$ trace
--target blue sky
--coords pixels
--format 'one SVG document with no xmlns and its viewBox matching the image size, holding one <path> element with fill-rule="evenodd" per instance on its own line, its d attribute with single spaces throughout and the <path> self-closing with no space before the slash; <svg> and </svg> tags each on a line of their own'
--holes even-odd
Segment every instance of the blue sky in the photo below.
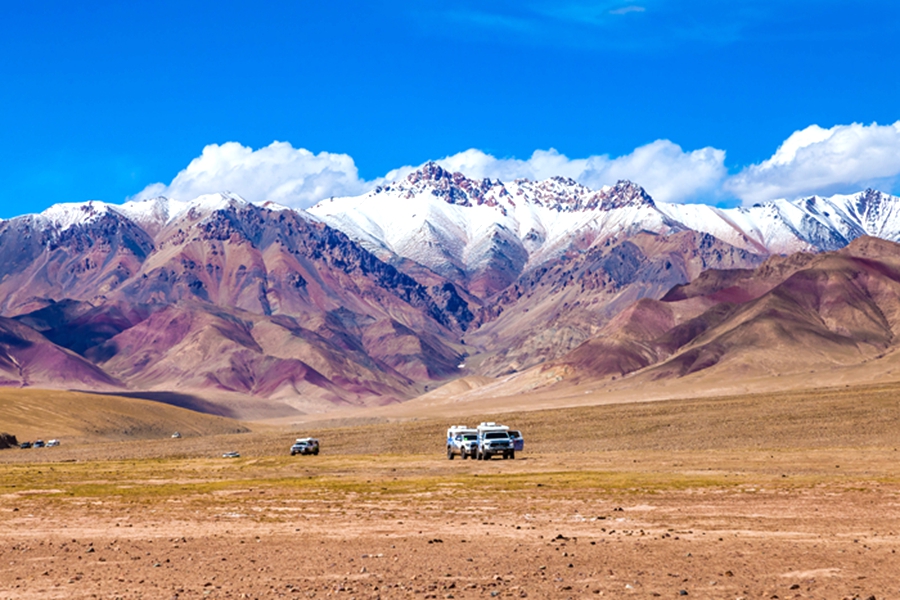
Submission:
<svg viewBox="0 0 900 600">
<path fill-rule="evenodd" d="M 669 200 L 738 204 L 773 196 L 852 191 L 871 184 L 896 192 L 900 163 L 900 54 L 895 37 L 900 28 L 900 4 L 893 2 L 650 0 L 619 1 L 533 0 L 331 2 L 35 2 L 2 4 L 0 127 L 0 218 L 41 210 L 54 203 L 97 199 L 115 203 L 156 192 L 173 194 L 204 190 L 196 182 L 244 188 L 231 190 L 258 201 L 285 180 L 306 191 L 282 198 L 287 204 L 308 205 L 316 194 L 360 191 L 394 170 L 441 158 L 476 175 L 547 174 L 555 168 L 593 185 L 624 174 Z M 220 179 L 196 168 L 233 166 L 238 160 L 245 178 Z M 687 164 L 698 166 L 694 184 L 689 181 Z M 666 173 L 683 174 L 677 186 Z"/>
</svg>

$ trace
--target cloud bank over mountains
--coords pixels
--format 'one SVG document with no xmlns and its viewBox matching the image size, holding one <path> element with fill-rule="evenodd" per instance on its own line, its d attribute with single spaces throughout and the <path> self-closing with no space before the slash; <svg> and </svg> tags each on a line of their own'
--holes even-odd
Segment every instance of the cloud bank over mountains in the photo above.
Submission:
<svg viewBox="0 0 900 600">
<path fill-rule="evenodd" d="M 360 178 L 353 159 L 349 155 L 324 152 L 316 154 L 302 148 L 295 149 L 288 142 L 276 142 L 255 151 L 236 142 L 207 145 L 198 156 L 168 184 L 156 183 L 148 186 L 132 199 L 140 199 L 163 196 L 179 200 L 189 200 L 203 194 L 225 191 L 234 192 L 251 201 L 270 201 L 289 206 L 305 208 L 331 196 L 349 196 L 363 194 L 375 185 Z"/>
<path fill-rule="evenodd" d="M 840 125 L 827 129 L 814 125 L 793 133 L 768 160 L 748 167 L 726 181 L 724 185 L 725 190 L 746 203 L 762 202 L 774 198 L 784 197 L 790 199 L 814 194 L 825 195 L 854 191 L 870 186 L 891 192 L 900 180 L 900 120 L 891 125 L 880 126 L 876 124 L 865 126 L 860 124 Z"/>
<path fill-rule="evenodd" d="M 535 151 L 529 159 L 500 159 L 473 149 L 436 161 L 446 169 L 461 172 L 472 178 L 487 178 L 505 181 L 521 178 L 540 180 L 555 176 L 569 177 L 588 187 L 597 188 L 625 179 L 640 183 L 656 199 L 668 202 L 683 202 L 700 196 L 714 193 L 727 174 L 724 164 L 725 152 L 709 147 L 690 152 L 683 151 L 681 147 L 667 140 L 659 140 L 638 148 L 628 155 L 612 158 L 606 155 L 589 157 L 584 159 L 571 159 L 553 149 Z"/>
<path fill-rule="evenodd" d="M 710 147 L 687 151 L 669 140 L 657 140 L 619 158 L 602 155 L 571 159 L 555 150 L 537 150 L 527 159 L 499 158 L 473 148 L 435 161 L 445 168 L 477 179 L 487 178 L 505 181 L 521 178 L 540 180 L 555 176 L 567 177 L 596 189 L 625 178 L 641 185 L 657 200 L 665 202 L 710 202 L 736 200 L 748 205 L 778 198 L 792 199 L 818 194 L 851 193 L 870 186 L 892 193 L 900 181 L 900 121 L 890 125 L 838 125 L 828 129 L 813 125 L 790 135 L 770 158 L 730 175 L 725 165 L 726 151 Z M 307 208 L 324 198 L 364 194 L 378 185 L 404 177 L 418 167 L 404 166 L 370 182 L 361 178 L 352 156 L 326 152 L 314 153 L 281 141 L 256 150 L 234 142 L 210 145 L 168 184 L 156 183 L 148 186 L 131 199 L 164 196 L 185 201 L 205 193 L 232 191 L 251 201 L 267 200 L 298 208 Z"/>
</svg>

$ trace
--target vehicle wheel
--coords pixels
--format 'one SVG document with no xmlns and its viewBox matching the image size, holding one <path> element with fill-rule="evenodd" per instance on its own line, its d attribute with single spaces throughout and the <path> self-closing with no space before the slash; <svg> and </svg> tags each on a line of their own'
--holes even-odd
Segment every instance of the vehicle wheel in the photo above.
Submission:
<svg viewBox="0 0 900 600">
<path fill-rule="evenodd" d="M 453 460 L 454 458 L 454 454 L 451 447 L 448 447 L 447 450 L 447 456 L 448 460 Z"/>
<path fill-rule="evenodd" d="M 461 452 L 461 458 L 462 460 L 466 460 L 468 457 L 464 450 L 462 451 Z"/>
<path fill-rule="evenodd" d="M 504 452 L 502 456 L 503 460 L 505 460 L 509 458 L 509 456 L 507 452 Z"/>
<path fill-rule="evenodd" d="M 510 455 L 510 459 L 515 459 L 515 451 L 511 451 Z"/>
<path fill-rule="evenodd" d="M 319 450 L 317 449 L 313 451 L 313 455 L 317 455 L 319 454 Z"/>
<path fill-rule="evenodd" d="M 476 454 L 476 459 L 480 461 L 484 460 L 484 455 L 479 449 Z"/>
</svg>

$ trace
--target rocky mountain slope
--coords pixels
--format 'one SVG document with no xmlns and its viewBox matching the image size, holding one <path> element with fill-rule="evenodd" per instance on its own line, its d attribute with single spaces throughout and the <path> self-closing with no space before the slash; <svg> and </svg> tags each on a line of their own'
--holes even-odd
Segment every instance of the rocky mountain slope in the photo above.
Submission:
<svg viewBox="0 0 900 600">
<path fill-rule="evenodd" d="M 739 378 L 821 372 L 830 369 L 880 362 L 886 370 L 899 366 L 900 342 L 896 333 L 900 331 L 900 244 L 863 236 L 837 252 L 772 257 L 756 270 L 708 271 L 689 284 L 675 287 L 659 300 L 644 299 L 618 314 L 597 336 L 556 361 L 546 364 L 545 369 L 562 368 L 571 380 L 598 381 L 627 377 L 647 381 L 695 376 L 726 378 Z"/>
<path fill-rule="evenodd" d="M 112 390 L 121 388 L 123 384 L 78 354 L 53 343 L 31 328 L 12 319 L 0 317 L 0 386 L 24 387 L 28 386 L 47 387 L 62 387 L 79 389 Z"/>
<path fill-rule="evenodd" d="M 337 403 L 391 402 L 412 396 L 429 381 L 455 374 L 461 350 L 454 340 L 474 317 L 454 285 L 432 274 L 425 285 L 380 260 L 337 231 L 297 211 L 255 206 L 233 196 L 219 195 L 181 206 L 161 199 L 119 207 L 97 203 L 55 207 L 43 214 L 0 222 L 0 248 L 15 259 L 0 265 L 0 293 L 2 312 L 50 341 L 91 361 L 122 386 L 145 390 L 170 389 L 248 394 L 271 398 L 301 398 L 304 411 Z"/>
<path fill-rule="evenodd" d="M 593 191 L 561 177 L 541 182 L 474 181 L 430 163 L 404 179 L 360 197 L 328 199 L 306 213 L 267 203 L 256 206 L 226 192 L 182 202 L 162 198 L 116 205 L 94 202 L 53 206 L 43 213 L 0 222 L 0 316 L 4 317 L 0 369 L 4 384 L 199 394 L 207 399 L 253 397 L 274 404 L 273 415 L 326 410 L 336 405 L 381 404 L 404 400 L 459 376 L 493 376 L 518 372 L 547 362 L 601 378 L 662 365 L 697 340 L 688 333 L 722 326 L 726 304 L 754 300 L 783 282 L 775 275 L 819 252 L 837 249 L 866 234 L 893 240 L 900 236 L 900 199 L 876 191 L 735 209 L 657 203 L 632 182 Z M 725 337 L 697 355 L 707 356 L 731 338 Z M 673 362 L 666 373 L 693 369 Z M 801 250 L 810 254 L 771 258 Z"/>
<path fill-rule="evenodd" d="M 626 238 L 643 231 L 662 235 L 690 231 L 708 235 L 735 248 L 762 255 L 835 250 L 864 235 L 900 241 L 900 199 L 871 189 L 856 195 L 837 195 L 829 198 L 813 197 L 793 202 L 778 200 L 747 208 L 721 209 L 706 205 L 659 203 L 633 182 L 623 182 L 594 191 L 568 179 L 555 177 L 542 182 L 481 180 L 474 181 L 430 162 L 404 179 L 359 197 L 328 199 L 308 211 L 383 257 L 399 256 L 412 259 L 462 284 L 476 296 L 487 297 L 504 289 L 522 274 L 571 251 Z"/>
<path fill-rule="evenodd" d="M 342 231 L 387 261 L 414 260 L 463 287 L 482 302 L 475 325 L 464 339 L 477 348 L 468 364 L 477 374 L 498 375 L 524 369 L 562 354 L 600 332 L 609 319 L 640 298 L 659 298 L 672 286 L 690 281 L 706 269 L 756 268 L 768 255 L 836 250 L 865 234 L 900 241 L 900 199 L 871 189 L 856 195 L 814 197 L 794 202 L 780 200 L 747 208 L 723 209 L 705 205 L 681 205 L 655 202 L 641 187 L 627 181 L 595 191 L 562 177 L 539 182 L 472 180 L 431 163 L 404 179 L 360 197 L 329 199 L 309 211 Z"/>
<path fill-rule="evenodd" d="M 804 253 L 771 257 L 757 269 L 708 270 L 687 285 L 676 286 L 659 300 L 644 298 L 624 309 L 602 327 L 597 334 L 569 353 L 531 368 L 495 378 L 468 377 L 413 399 L 408 405 L 380 409 L 379 415 L 413 415 L 420 411 L 495 411 L 634 402 L 676 398 L 721 397 L 736 394 L 772 392 L 780 394 L 789 390 L 854 387 L 861 385 L 896 385 L 900 368 L 900 343 L 896 334 L 900 325 L 900 244 L 865 236 L 838 251 L 818 254 Z"/>
</svg>

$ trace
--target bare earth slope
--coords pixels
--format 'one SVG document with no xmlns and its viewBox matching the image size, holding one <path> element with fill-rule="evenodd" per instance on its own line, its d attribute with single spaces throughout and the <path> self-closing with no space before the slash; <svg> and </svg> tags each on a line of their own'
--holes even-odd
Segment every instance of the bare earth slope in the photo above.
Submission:
<svg viewBox="0 0 900 600">
<path fill-rule="evenodd" d="M 805 257 L 784 270 L 766 264 L 753 274 L 741 270 L 735 277 L 721 277 L 722 285 L 709 287 L 706 281 L 699 286 L 677 289 L 659 302 L 648 302 L 631 310 L 642 313 L 606 335 L 593 340 L 556 364 L 571 367 L 581 378 L 621 376 L 647 368 L 634 376 L 649 380 L 684 377 L 702 371 L 706 377 L 741 377 L 759 375 L 785 375 L 835 366 L 853 366 L 880 359 L 897 350 L 896 331 L 900 331 L 900 245 L 863 237 L 841 251 Z M 634 321 L 651 322 L 650 314 L 666 315 L 680 312 L 687 318 L 658 333 L 635 328 Z M 643 343 L 644 359 L 625 366 L 611 363 L 623 348 Z M 696 316 L 682 304 L 708 308 Z M 782 281 L 772 280 L 773 271 L 779 272 Z"/>
<path fill-rule="evenodd" d="M 55 207 L 43 213 L 0 222 L 0 245 L 17 258 L 0 265 L 0 306 L 21 332 L 37 330 L 44 334 L 46 353 L 69 357 L 68 363 L 55 362 L 52 369 L 29 366 L 30 379 L 17 376 L 13 367 L 6 368 L 8 383 L 80 388 L 191 392 L 215 401 L 219 393 L 288 402 L 286 412 L 323 410 L 334 404 L 380 404 L 412 397 L 428 382 L 455 376 L 461 354 L 460 335 L 473 318 L 469 303 L 455 286 L 432 272 L 422 283 L 381 261 L 337 231 L 301 213 L 277 207 L 259 207 L 227 195 L 214 195 L 186 205 L 160 200 L 114 207 L 98 203 Z M 89 370 L 100 383 L 85 379 Z"/>
<path fill-rule="evenodd" d="M 332 405 L 355 404 L 381 397 L 385 403 L 403 398 L 398 391 L 411 389 L 414 382 L 388 366 L 370 357 L 361 348 L 341 347 L 316 332 L 302 326 L 298 320 L 287 316 L 269 316 L 181 301 L 157 312 L 143 322 L 117 335 L 96 350 L 97 356 L 110 357 L 98 362 L 103 368 L 140 389 L 217 390 L 221 392 L 237 392 L 269 399 L 275 404 L 281 402 L 303 412 L 321 410 Z"/>
<path fill-rule="evenodd" d="M 762 257 L 728 245 L 710 236 L 691 232 L 681 232 L 668 235 L 640 232 L 620 240 L 608 240 L 577 253 L 573 252 L 526 273 L 514 284 L 497 296 L 482 312 L 483 325 L 466 337 L 466 341 L 483 349 L 484 354 L 478 357 L 478 373 L 496 375 L 522 370 L 560 356 L 598 333 L 599 329 L 621 311 L 642 298 L 658 299 L 675 285 L 688 282 L 705 270 L 754 266 L 763 261 Z"/>
<path fill-rule="evenodd" d="M 286 446 L 300 431 L 269 431 L 187 438 L 74 444 L 40 450 L 0 450 L 0 597 L 21 599 L 117 597 L 352 598 L 669 598 L 891 598 L 898 594 L 900 469 L 897 462 L 900 426 L 896 384 L 891 386 L 612 406 L 504 415 L 504 420 L 525 430 L 527 449 L 514 460 L 447 461 L 440 451 L 447 420 L 430 419 L 356 427 L 302 429 L 322 439 L 322 455 L 290 457 Z M 221 459 L 221 448 L 240 450 L 241 459 Z M 471 422 L 488 414 L 460 414 L 458 419 Z"/>
<path fill-rule="evenodd" d="M 805 254 L 771 258 L 756 270 L 708 271 L 692 283 L 674 288 L 660 300 L 643 299 L 620 313 L 587 342 L 561 358 L 522 372 L 498 377 L 452 395 L 438 390 L 410 401 L 409 405 L 378 414 L 412 415 L 425 410 L 443 414 L 469 406 L 492 410 L 534 409 L 779 390 L 809 389 L 813 387 L 896 381 L 900 370 L 900 350 L 895 333 L 900 325 L 900 249 L 896 243 L 862 237 L 842 251 L 817 255 Z"/>
<path fill-rule="evenodd" d="M 0 385 L 22 387 L 28 386 L 49 387 L 81 387 L 102 390 L 116 389 L 121 387 L 121 383 L 87 360 L 73 352 L 52 343 L 35 330 L 14 320 L 0 317 Z"/>
<path fill-rule="evenodd" d="M 176 431 L 187 437 L 249 431 L 242 423 L 229 419 L 152 401 L 111 395 L 103 395 L 57 390 L 19 389 L 0 389 L 0 429 L 14 432 L 20 441 L 57 438 L 66 446 L 93 445 L 104 441 L 156 439 L 167 438 Z"/>
</svg>

